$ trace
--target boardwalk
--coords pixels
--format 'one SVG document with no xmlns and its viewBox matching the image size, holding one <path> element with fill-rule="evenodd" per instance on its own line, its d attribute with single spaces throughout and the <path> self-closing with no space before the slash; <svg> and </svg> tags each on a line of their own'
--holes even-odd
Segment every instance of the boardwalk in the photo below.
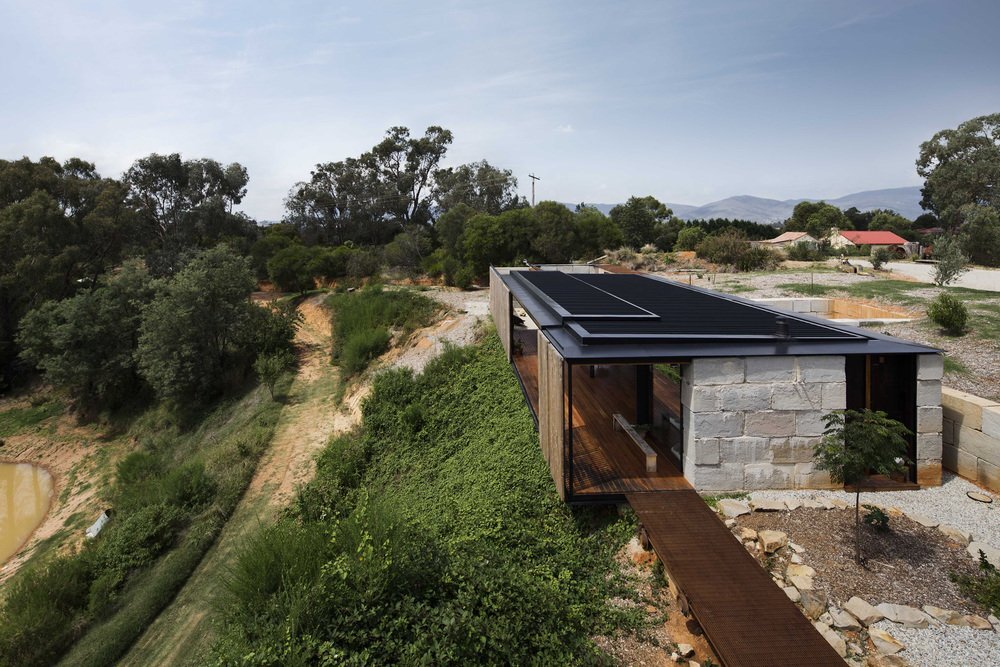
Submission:
<svg viewBox="0 0 1000 667">
<path fill-rule="evenodd" d="M 687 600 L 690 609 L 722 663 L 727 667 L 745 666 L 762 667 L 845 665 L 843 661 L 798 609 L 692 489 L 649 493 L 631 493 L 627 496 L 668 574 Z"/>
</svg>

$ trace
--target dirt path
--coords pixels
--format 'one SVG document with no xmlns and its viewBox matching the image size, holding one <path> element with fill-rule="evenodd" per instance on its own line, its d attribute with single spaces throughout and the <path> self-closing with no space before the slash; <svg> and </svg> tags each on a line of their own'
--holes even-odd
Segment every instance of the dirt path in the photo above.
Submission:
<svg viewBox="0 0 1000 667">
<path fill-rule="evenodd" d="M 351 428 L 360 415 L 359 404 L 340 412 L 336 406 L 337 371 L 329 362 L 330 336 L 329 315 L 322 306 L 323 295 L 317 295 L 303 302 L 298 308 L 305 319 L 295 339 L 299 364 L 298 373 L 289 391 L 271 447 L 264 456 L 244 497 L 214 545 L 172 603 L 147 630 L 120 664 L 131 665 L 204 663 L 214 637 L 211 612 L 221 588 L 221 575 L 245 538 L 261 524 L 270 522 L 293 497 L 296 487 L 308 480 L 314 472 L 314 457 L 334 432 Z"/>
</svg>

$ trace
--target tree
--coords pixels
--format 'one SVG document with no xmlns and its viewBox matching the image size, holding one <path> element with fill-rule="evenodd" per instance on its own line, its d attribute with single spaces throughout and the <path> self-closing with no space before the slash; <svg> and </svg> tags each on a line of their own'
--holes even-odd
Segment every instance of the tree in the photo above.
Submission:
<svg viewBox="0 0 1000 667">
<path fill-rule="evenodd" d="M 477 214 L 476 210 L 464 203 L 458 203 L 438 217 L 435 223 L 435 229 L 439 243 L 449 255 L 457 259 L 462 259 L 463 236 L 466 224 L 469 219 Z"/>
<path fill-rule="evenodd" d="M 477 212 L 497 215 L 507 210 L 526 206 L 527 202 L 517 194 L 517 180 L 510 170 L 496 168 L 483 159 L 482 161 L 465 164 L 455 168 L 439 169 L 434 172 L 435 190 L 434 197 L 438 209 L 442 212 L 447 212 L 460 205 L 464 205 Z"/>
<path fill-rule="evenodd" d="M 117 273 L 101 280 L 99 286 L 81 291 L 74 296 L 60 301 L 47 301 L 24 317 L 17 336 L 22 358 L 44 371 L 48 381 L 71 392 L 81 406 L 89 407 L 116 407 L 136 391 L 140 383 L 135 358 L 143 308 L 154 298 L 154 286 L 144 267 L 137 262 L 128 262 Z"/>
<path fill-rule="evenodd" d="M 1000 210 L 984 206 L 968 205 L 962 208 L 962 216 L 965 221 L 961 228 L 960 236 L 962 248 L 971 261 L 977 264 L 994 267 L 1000 266 Z"/>
<path fill-rule="evenodd" d="M 966 222 L 963 208 L 970 205 L 1000 211 L 1000 113 L 977 117 L 962 123 L 957 128 L 939 131 L 929 140 L 921 144 L 916 166 L 918 174 L 925 179 L 920 206 L 935 213 L 947 227 L 956 228 Z"/>
<path fill-rule="evenodd" d="M 934 243 L 934 256 L 937 261 L 933 274 L 933 282 L 940 287 L 950 284 L 968 270 L 966 266 L 968 259 L 962 251 L 959 240 L 953 236 L 943 236 Z"/>
<path fill-rule="evenodd" d="M 913 240 L 916 236 L 913 232 L 912 223 L 906 218 L 891 210 L 880 209 L 871 212 L 872 214 L 869 225 L 869 229 L 875 231 L 881 230 L 890 231 L 909 240 Z"/>
<path fill-rule="evenodd" d="M 463 256 L 466 264 L 475 277 L 480 277 L 487 275 L 490 265 L 509 265 L 532 256 L 532 241 L 536 233 L 536 220 L 532 209 L 513 209 L 495 217 L 483 214 L 474 216 L 468 220 L 463 238 Z"/>
<path fill-rule="evenodd" d="M 625 204 L 618 205 L 611 209 L 609 214 L 612 221 L 621 229 L 626 246 L 638 249 L 645 245 L 656 241 L 659 225 L 669 220 L 674 215 L 671 210 L 652 196 L 640 197 L 633 196 L 628 199 Z"/>
<path fill-rule="evenodd" d="M 579 247 L 578 256 L 594 258 L 603 255 L 606 251 L 620 247 L 623 243 L 623 235 L 620 228 L 611 221 L 609 217 L 595 207 L 582 204 L 577 206 L 574 216 L 574 223 Z"/>
<path fill-rule="evenodd" d="M 706 236 L 704 229 L 698 226 L 691 226 L 689 225 L 680 230 L 675 247 L 678 250 L 689 251 L 693 251 Z"/>
<path fill-rule="evenodd" d="M 279 379 L 295 364 L 295 356 L 288 350 L 282 350 L 272 353 L 261 353 L 254 362 L 254 370 L 262 382 L 267 386 L 271 400 L 275 398 L 274 389 Z"/>
<path fill-rule="evenodd" d="M 251 349 L 256 321 L 249 298 L 255 283 L 247 261 L 221 245 L 201 253 L 164 285 L 160 292 L 145 309 L 136 353 L 140 372 L 160 398 L 188 402 L 209 397 L 222 388 L 224 372 L 230 359 L 241 354 L 253 359 L 257 353 Z"/>
<path fill-rule="evenodd" d="M 870 261 L 874 270 L 878 271 L 882 270 L 886 263 L 890 262 L 891 256 L 890 251 L 884 247 L 873 248 L 870 257 Z"/>
<path fill-rule="evenodd" d="M 822 201 L 815 202 L 803 201 L 795 206 L 792 217 L 786 221 L 784 227 L 785 231 L 802 231 L 806 232 L 818 240 L 822 240 L 830 234 L 831 229 L 853 229 L 851 223 L 841 210 L 835 206 Z"/>
<path fill-rule="evenodd" d="M 263 229 L 260 236 L 250 249 L 251 262 L 256 276 L 260 279 L 268 278 L 267 262 L 280 250 L 301 241 L 294 226 L 283 224 L 273 224 Z"/>
<path fill-rule="evenodd" d="M 313 271 L 317 250 L 300 244 L 292 244 L 276 252 L 267 263 L 268 275 L 276 287 L 282 291 L 304 293 L 309 290 L 315 288 L 315 275 Z"/>
<path fill-rule="evenodd" d="M 536 230 L 531 241 L 531 248 L 534 258 L 542 262 L 553 263 L 565 263 L 572 260 L 577 248 L 577 243 L 574 215 L 565 205 L 552 201 L 541 201 L 532 210 Z"/>
<path fill-rule="evenodd" d="M 420 273 L 424 261 L 432 251 L 431 235 L 427 228 L 419 225 L 410 225 L 396 236 L 384 249 L 384 258 L 387 265 L 402 270 L 407 273 L 414 276 Z"/>
<path fill-rule="evenodd" d="M 907 463 L 907 438 L 912 434 L 902 423 L 890 418 L 885 412 L 865 409 L 836 411 L 826 415 L 824 437 L 814 448 L 815 468 L 828 471 L 832 480 L 853 488 L 856 496 L 855 511 L 856 526 L 855 535 L 855 559 L 858 564 L 862 563 L 860 532 L 860 493 L 867 483 L 869 473 L 889 475 L 905 470 Z"/>
</svg>

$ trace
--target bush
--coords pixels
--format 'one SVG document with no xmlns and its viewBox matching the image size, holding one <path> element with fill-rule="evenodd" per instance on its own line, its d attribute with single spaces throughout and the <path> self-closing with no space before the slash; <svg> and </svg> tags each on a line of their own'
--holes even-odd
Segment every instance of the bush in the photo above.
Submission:
<svg viewBox="0 0 1000 667">
<path fill-rule="evenodd" d="M 968 270 L 966 266 L 969 258 L 962 252 L 960 241 L 951 235 L 939 239 L 934 245 L 934 256 L 937 261 L 934 268 L 933 279 L 934 283 L 939 286 L 944 286 L 954 281 Z"/>
<path fill-rule="evenodd" d="M 375 359 L 389 348 L 391 336 L 386 328 L 378 328 L 359 332 L 350 335 L 344 343 L 338 358 L 341 366 L 348 375 L 352 375 L 363 370 Z"/>
<path fill-rule="evenodd" d="M 875 249 L 871 252 L 870 259 L 873 269 L 877 271 L 882 270 L 886 263 L 890 261 L 892 257 L 890 251 L 886 248 L 881 247 Z"/>
<path fill-rule="evenodd" d="M 927 313 L 931 320 L 950 335 L 957 336 L 962 335 L 965 331 L 968 318 L 968 309 L 959 299 L 947 293 L 942 293 L 928 306 Z"/>
<path fill-rule="evenodd" d="M 811 243 L 794 243 L 785 250 L 787 258 L 794 261 L 821 261 L 826 258 L 826 254 L 816 245 Z"/>
<path fill-rule="evenodd" d="M 1000 573 L 995 566 L 988 561 L 983 551 L 979 550 L 979 576 L 962 575 L 962 576 L 951 575 L 951 579 L 957 583 L 964 594 L 972 598 L 984 606 L 995 615 L 1000 614 Z"/>
<path fill-rule="evenodd" d="M 866 511 L 863 518 L 864 523 L 872 527 L 881 532 L 889 531 L 889 517 L 887 513 L 877 506 L 868 504 L 862 505 Z"/>
<path fill-rule="evenodd" d="M 744 233 L 734 230 L 728 230 L 718 234 L 706 237 L 696 248 L 697 256 L 713 263 L 733 268 L 737 271 L 746 271 L 765 270 L 777 266 L 777 256 L 767 248 L 752 245 Z"/>
<path fill-rule="evenodd" d="M 703 241 L 706 236 L 705 230 L 699 226 L 687 226 L 679 231 L 675 248 L 675 250 L 688 251 L 693 251 Z"/>
</svg>

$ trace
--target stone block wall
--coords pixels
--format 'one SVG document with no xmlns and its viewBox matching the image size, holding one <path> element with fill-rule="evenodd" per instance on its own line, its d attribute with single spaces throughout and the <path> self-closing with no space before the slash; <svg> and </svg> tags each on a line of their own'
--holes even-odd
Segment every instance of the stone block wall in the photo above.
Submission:
<svg viewBox="0 0 1000 667">
<path fill-rule="evenodd" d="M 832 486 L 828 474 L 815 470 L 812 461 L 813 446 L 821 439 L 824 428 L 823 416 L 833 410 L 846 408 L 845 359 L 841 356 L 772 356 L 696 359 L 684 367 L 682 387 L 685 445 L 684 475 L 697 489 L 724 490 L 783 488 L 820 488 Z"/>
<path fill-rule="evenodd" d="M 833 486 L 828 474 L 813 467 L 813 448 L 822 438 L 825 414 L 846 407 L 845 357 L 841 356 L 774 356 L 696 359 L 683 368 L 682 403 L 684 426 L 684 476 L 699 490 L 744 490 L 794 488 L 829 488 Z M 920 485 L 939 485 L 941 479 L 942 433 L 941 387 L 942 357 L 936 354 L 918 355 L 917 388 L 917 474 Z"/>
<path fill-rule="evenodd" d="M 1000 403 L 945 387 L 942 391 L 943 417 L 943 464 L 945 468 L 994 491 L 1000 491 Z"/>
</svg>

